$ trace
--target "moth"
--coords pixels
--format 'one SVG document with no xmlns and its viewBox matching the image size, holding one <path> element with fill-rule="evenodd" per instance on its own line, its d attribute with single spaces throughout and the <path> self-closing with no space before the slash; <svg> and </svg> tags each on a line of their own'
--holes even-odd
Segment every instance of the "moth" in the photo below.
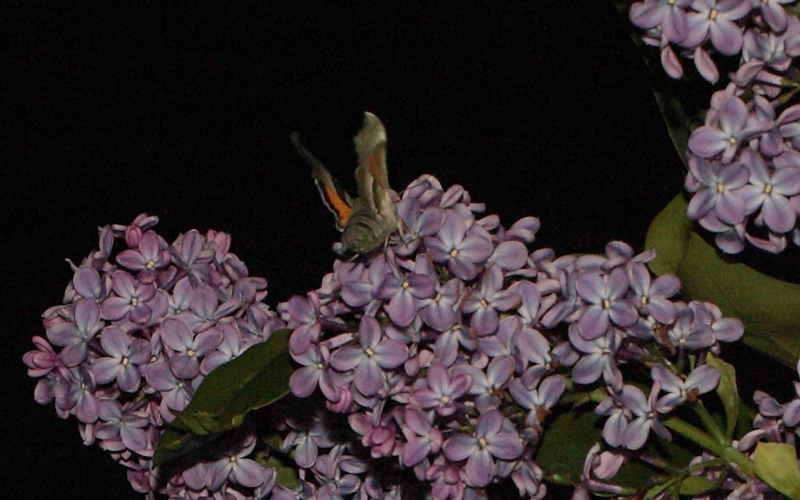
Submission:
<svg viewBox="0 0 800 500">
<path fill-rule="evenodd" d="M 342 233 L 341 241 L 334 246 L 334 251 L 340 255 L 353 254 L 365 254 L 383 245 L 392 234 L 401 229 L 401 221 L 396 210 L 388 180 L 386 160 L 386 133 L 382 122 L 373 113 L 365 112 L 363 126 L 354 139 L 358 162 L 355 172 L 358 194 L 355 199 L 344 191 L 336 180 L 318 159 L 304 147 L 296 131 L 291 136 L 291 141 L 300 154 L 312 167 L 312 177 L 325 205 L 335 216 L 336 226 Z"/>
</svg>

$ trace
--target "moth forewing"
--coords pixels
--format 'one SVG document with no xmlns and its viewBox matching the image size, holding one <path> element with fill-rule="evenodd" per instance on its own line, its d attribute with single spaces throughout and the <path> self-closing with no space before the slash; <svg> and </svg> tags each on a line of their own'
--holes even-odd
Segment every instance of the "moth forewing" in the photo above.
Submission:
<svg viewBox="0 0 800 500">
<path fill-rule="evenodd" d="M 365 112 L 364 122 L 361 129 L 354 138 L 355 146 L 359 161 L 358 169 L 366 169 L 377 182 L 379 187 L 386 190 L 390 189 L 388 180 L 388 176 L 386 162 L 386 134 L 385 129 L 381 121 L 373 113 Z"/>
<path fill-rule="evenodd" d="M 300 154 L 312 167 L 312 177 L 323 201 L 327 209 L 334 214 L 336 221 L 336 226 L 339 231 L 343 231 L 353 211 L 353 201 L 347 192 L 342 189 L 340 185 L 324 166 L 322 162 L 313 155 L 302 143 L 297 132 L 291 134 L 290 139 L 294 146 Z"/>
<path fill-rule="evenodd" d="M 363 127 L 354 138 L 359 164 L 356 170 L 356 175 L 359 192 L 359 196 L 365 199 L 367 207 L 377 215 L 378 219 L 388 223 L 389 227 L 381 232 L 391 230 L 390 235 L 399 225 L 395 207 L 391 195 L 391 190 L 388 179 L 388 171 L 386 161 L 386 134 L 384 124 L 373 114 L 365 111 Z"/>
<path fill-rule="evenodd" d="M 355 147 L 358 158 L 358 165 L 355 172 L 359 197 L 363 199 L 367 209 L 374 214 L 379 214 L 381 209 L 383 195 L 389 188 L 386 161 L 386 138 L 385 129 L 381 121 L 375 115 L 366 112 L 362 128 L 354 138 Z"/>
</svg>

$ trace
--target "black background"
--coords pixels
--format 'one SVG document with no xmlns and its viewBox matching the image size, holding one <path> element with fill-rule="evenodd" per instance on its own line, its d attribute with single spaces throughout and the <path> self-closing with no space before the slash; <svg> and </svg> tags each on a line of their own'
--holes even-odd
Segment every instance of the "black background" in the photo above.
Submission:
<svg viewBox="0 0 800 500">
<path fill-rule="evenodd" d="M 334 261 L 329 247 L 338 236 L 312 185 L 308 168 L 289 145 L 289 133 L 300 129 L 307 145 L 353 191 L 353 138 L 367 109 L 383 119 L 389 136 L 389 173 L 397 191 L 424 172 L 437 176 L 445 187 L 459 182 L 507 226 L 524 215 L 537 215 L 543 224 L 535 246 L 551 246 L 559 253 L 602 252 L 606 241 L 623 238 L 641 252 L 649 221 L 682 187 L 683 168 L 669 141 L 626 24 L 607 1 L 573 1 L 490 2 L 432 6 L 424 2 L 350 2 L 348 7 L 319 6 L 318 2 L 233 2 L 225 9 L 196 3 L 124 2 L 108 7 L 66 8 L 55 2 L 17 2 L 1 11 L 0 72 L 3 127 L 0 131 L 2 292 L 3 321 L 2 442 L 0 470 L 3 494 L 9 498 L 142 498 L 128 486 L 123 469 L 98 448 L 82 446 L 75 419 L 64 421 L 32 400 L 35 381 L 27 377 L 20 356 L 32 347 L 30 336 L 44 335 L 39 314 L 59 302 L 72 273 L 64 258 L 78 262 L 95 247 L 98 225 L 129 222 L 142 211 L 162 218 L 156 230 L 170 241 L 190 228 L 223 230 L 233 235 L 233 248 L 253 274 L 269 279 L 270 306 L 316 286 Z"/>
</svg>

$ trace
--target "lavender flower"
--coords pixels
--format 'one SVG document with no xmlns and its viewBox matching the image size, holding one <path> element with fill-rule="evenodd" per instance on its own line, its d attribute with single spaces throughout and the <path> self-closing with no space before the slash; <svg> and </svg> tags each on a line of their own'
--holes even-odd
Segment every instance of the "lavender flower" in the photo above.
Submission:
<svg viewBox="0 0 800 500">
<path fill-rule="evenodd" d="M 399 341 L 387 338 L 381 339 L 381 328 L 376 319 L 366 315 L 362 319 L 358 334 L 359 347 L 346 347 L 338 350 L 331 356 L 331 366 L 342 372 L 353 370 L 353 382 L 356 388 L 365 396 L 372 396 L 380 389 L 383 380 L 382 369 L 393 369 L 405 362 L 408 356 L 408 348 Z"/>
<path fill-rule="evenodd" d="M 467 480 L 473 485 L 480 487 L 486 486 L 491 480 L 495 472 L 495 458 L 503 460 L 511 460 L 517 458 L 522 454 L 523 448 L 516 432 L 508 421 L 498 410 L 492 409 L 480 416 L 475 427 L 474 435 L 457 434 L 445 441 L 443 448 L 445 456 L 449 459 L 457 462 L 467 460 L 464 469 Z"/>
<path fill-rule="evenodd" d="M 742 47 L 742 29 L 734 22 L 748 14 L 751 8 L 749 0 L 695 0 L 690 7 L 695 11 L 687 15 L 687 33 L 681 43 L 686 46 L 693 47 L 701 44 L 709 37 L 715 48 L 724 54 L 729 55 L 736 54 Z"/>
<path fill-rule="evenodd" d="M 478 274 L 479 269 L 477 265 L 487 260 L 492 252 L 492 244 L 487 235 L 483 234 L 476 228 L 468 228 L 466 219 L 458 212 L 451 210 L 446 213 L 445 223 L 437 236 L 432 236 L 425 239 L 425 245 L 430 249 L 432 260 L 436 262 L 445 262 L 452 273 L 457 277 L 463 280 L 470 280 Z"/>
<path fill-rule="evenodd" d="M 121 444 L 120 450 L 126 448 L 139 453 L 144 452 L 150 444 L 144 428 L 150 425 L 149 418 L 145 412 L 132 410 L 131 407 L 123 408 L 121 404 L 113 400 L 104 400 L 100 406 L 99 417 L 103 423 L 98 426 L 95 432 L 96 437 L 106 441 L 113 439 L 119 439 Z"/>
<path fill-rule="evenodd" d="M 712 211 L 722 222 L 732 225 L 742 222 L 746 213 L 746 206 L 740 190 L 748 181 L 749 175 L 746 169 L 740 164 L 729 164 L 724 167 L 716 162 L 708 162 L 690 155 L 688 162 L 690 169 L 690 175 L 700 183 L 700 187 L 692 190 L 697 191 L 689 203 L 688 216 L 692 219 L 705 219 Z M 686 187 L 689 188 L 689 180 Z"/>
<path fill-rule="evenodd" d="M 170 245 L 151 229 L 159 219 L 142 213 L 131 225 L 109 225 L 100 229 L 98 248 L 78 265 L 72 265 L 74 275 L 64 296 L 65 304 L 51 308 L 42 316 L 48 338 L 34 337 L 35 350 L 22 357 L 32 377 L 42 377 L 35 389 L 35 399 L 44 405 L 54 400 L 57 414 L 64 418 L 75 414 L 85 445 L 95 443 L 112 454 L 113 458 L 129 468 L 128 478 L 135 490 L 154 496 L 156 492 L 183 498 L 218 495 L 268 494 L 274 484 L 275 470 L 262 468 L 264 479 L 256 488 L 246 475 L 218 472 L 213 493 L 209 488 L 210 465 L 200 463 L 173 478 L 157 478 L 150 461 L 161 433 L 175 410 L 184 409 L 203 376 L 222 362 L 205 362 L 207 354 L 228 352 L 228 360 L 255 342 L 262 342 L 284 323 L 261 302 L 265 295 L 266 281 L 248 276 L 246 268 L 229 252 L 230 238 L 223 233 L 190 231 Z M 111 260 L 116 242 L 128 246 L 117 253 L 116 262 Z M 215 351 L 224 335 L 228 347 Z M 183 321 L 189 321 L 196 330 L 189 329 Z"/>
<path fill-rule="evenodd" d="M 168 421 L 172 421 L 174 417 L 170 410 L 175 410 L 180 411 L 186 408 L 193 394 L 193 389 L 187 380 L 182 380 L 175 375 L 166 361 L 160 361 L 149 366 L 146 372 L 147 383 L 155 389 L 161 392 L 162 398 L 162 402 L 160 406 L 162 416 Z"/>
<path fill-rule="evenodd" d="M 678 310 L 669 299 L 679 291 L 681 282 L 673 275 L 663 275 L 651 281 L 650 274 L 644 264 L 634 262 L 628 269 L 630 285 L 637 299 L 638 304 L 642 311 L 662 323 L 673 323 Z"/>
<path fill-rule="evenodd" d="M 436 292 L 432 297 L 421 299 L 417 301 L 418 313 L 421 319 L 429 326 L 439 331 L 446 331 L 460 321 L 460 310 L 459 305 L 464 293 L 464 289 L 463 282 L 457 279 L 452 279 L 443 284 L 437 284 Z"/>
<path fill-rule="evenodd" d="M 170 261 L 170 254 L 166 242 L 162 239 L 154 232 L 151 230 L 143 233 L 139 241 L 136 249 L 130 249 L 122 251 L 117 257 L 117 262 L 121 265 L 133 271 L 138 272 L 137 277 L 141 282 L 152 282 L 157 275 L 158 270 L 168 265 Z"/>
<path fill-rule="evenodd" d="M 750 171 L 749 184 L 742 188 L 742 195 L 748 213 L 753 213 L 760 210 L 760 216 L 769 229 L 777 233 L 785 233 L 791 230 L 795 225 L 797 213 L 789 198 L 800 193 L 800 168 L 788 166 L 770 172 L 762 157 L 751 150 L 745 150 L 741 156 L 741 161 Z"/>
<path fill-rule="evenodd" d="M 298 355 L 292 354 L 293 359 L 304 367 L 295 371 L 290 378 L 290 387 L 293 393 L 299 397 L 307 397 L 312 394 L 318 385 L 327 398 L 333 402 L 339 401 L 339 394 L 334 384 L 328 368 L 330 357 L 328 349 L 324 346 L 318 347 L 311 347 L 302 354 Z"/>
<path fill-rule="evenodd" d="M 426 386 L 422 386 L 415 390 L 412 397 L 423 409 L 435 409 L 438 414 L 442 416 L 452 415 L 457 409 L 456 403 L 459 398 L 466 394 L 472 384 L 472 378 L 467 374 L 461 374 L 451 377 L 448 371 L 441 364 L 434 364 L 429 367 L 425 382 Z"/>
<path fill-rule="evenodd" d="M 701 366 L 692 371 L 685 380 L 663 366 L 659 364 L 652 367 L 652 379 L 659 382 L 662 390 L 669 393 L 658 400 L 659 408 L 672 408 L 686 401 L 696 401 L 700 394 L 706 393 L 714 389 L 718 385 L 720 377 L 718 370 L 708 365 Z"/>
<path fill-rule="evenodd" d="M 485 368 L 480 368 L 474 365 L 459 365 L 453 369 L 454 374 L 463 375 L 468 375 L 473 382 L 468 392 L 476 397 L 474 403 L 477 410 L 484 413 L 491 408 L 497 408 L 501 402 L 498 395 L 502 389 L 506 387 L 514 372 L 514 362 L 512 358 L 507 356 L 500 356 L 492 359 Z"/>
<path fill-rule="evenodd" d="M 404 423 L 408 431 L 406 434 L 407 442 L 403 448 L 402 460 L 405 465 L 410 467 L 419 463 L 431 453 L 436 453 L 440 450 L 444 440 L 441 432 L 435 427 L 433 427 L 433 419 L 418 409 L 409 407 L 405 409 L 404 418 Z"/>
<path fill-rule="evenodd" d="M 525 386 L 521 379 L 517 378 L 509 384 L 509 391 L 516 402 L 521 406 L 529 411 L 525 421 L 529 427 L 537 427 L 541 428 L 545 417 L 551 408 L 555 406 L 567 386 L 564 378 L 559 375 L 555 375 L 546 378 L 537 384 L 539 385 L 534 388 Z"/>
<path fill-rule="evenodd" d="M 68 375 L 62 382 L 55 386 L 55 398 L 56 404 L 60 409 L 69 411 L 75 415 L 83 424 L 92 424 L 99 418 L 99 405 L 98 400 L 95 394 L 96 385 L 90 371 L 83 367 L 74 367 L 69 370 Z"/>
<path fill-rule="evenodd" d="M 120 389 L 127 392 L 135 392 L 140 388 L 141 374 L 138 366 L 149 363 L 151 355 L 150 344 L 143 339 L 130 336 L 120 328 L 114 327 L 108 327 L 103 333 L 101 340 L 101 346 L 107 357 L 100 358 L 93 363 L 92 370 L 99 384 L 105 384 L 116 380 Z"/>
<path fill-rule="evenodd" d="M 142 217 L 137 224 L 104 229 L 99 252 L 77 267 L 66 304 L 48 311 L 43 320 L 50 335 L 71 332 L 59 353 L 41 338 L 24 358 L 32 376 L 42 377 L 35 397 L 44 403 L 55 399 L 59 416 L 78 415 L 85 442 L 96 440 L 130 469 L 129 479 L 138 491 L 184 498 L 400 498 L 411 488 L 422 487 L 434 500 L 485 499 L 485 486 L 505 481 L 533 499 L 545 496 L 544 473 L 532 458 L 563 395 L 603 388 L 612 395 L 595 410 L 608 417 L 603 434 L 608 444 L 639 450 L 651 435 L 666 437 L 657 415 L 704 393 L 710 384 L 695 380 L 709 369 L 672 376 L 656 371 L 649 401 L 627 379 L 629 366 L 651 363 L 649 353 L 684 356 L 687 349 L 702 350 L 741 336 L 740 325 L 709 305 L 669 300 L 679 286 L 673 277 L 651 278 L 643 265 L 654 258 L 653 251 L 637 255 L 622 241 L 608 244 L 605 256 L 557 257 L 549 248 L 527 253 L 539 224 L 535 218 L 522 219 L 506 232 L 495 215 L 477 218 L 484 208 L 459 185 L 445 191 L 433 177 L 424 176 L 402 193 L 404 220 L 415 221 L 419 234 L 389 239 L 386 248 L 348 262 L 338 260 L 319 288 L 278 305 L 282 320 L 263 304 L 265 281 L 247 276 L 247 268 L 229 250 L 230 240 L 224 233 L 188 231 L 171 245 L 151 235 L 152 218 Z M 294 330 L 288 347 L 297 367 L 288 384 L 294 398 L 312 398 L 313 417 L 277 411 L 275 429 L 245 437 L 219 459 L 194 464 L 173 477 L 157 480 L 148 463 L 165 423 L 186 406 L 205 375 L 285 324 Z M 100 304 L 95 339 L 73 332 L 92 330 L 84 319 L 78 327 L 74 310 L 83 302 Z M 121 271 L 107 260 L 114 238 L 124 235 L 131 251 L 123 259 L 136 274 Z M 266 461 L 287 458 L 298 468 L 297 488 L 289 489 Z M 599 453 L 589 469 L 596 478 L 612 471 L 617 455 Z M 70 368 L 67 345 L 85 344 L 85 355 Z M 658 330 L 658 335 L 633 334 L 636 328 Z M 154 263 L 169 248 L 170 262 Z M 593 479 L 584 482 L 586 489 L 603 487 Z"/>
<path fill-rule="evenodd" d="M 795 0 L 760 0 L 757 6 L 759 8 L 761 15 L 773 31 L 778 32 L 782 32 L 786 29 L 788 16 L 781 4 L 788 4 L 793 2 Z"/>
<path fill-rule="evenodd" d="M 56 345 L 64 347 L 59 354 L 61 361 L 67 366 L 75 366 L 86 360 L 88 344 L 102 327 L 100 319 L 100 308 L 95 301 L 88 300 L 79 300 L 72 304 L 71 313 L 73 321 L 57 324 L 47 330 L 47 336 L 49 341 Z"/>
<path fill-rule="evenodd" d="M 416 300 L 432 298 L 435 292 L 434 280 L 425 275 L 416 273 L 412 273 L 405 277 L 394 275 L 387 276 L 376 292 L 377 297 L 383 300 L 390 300 L 386 307 L 386 311 L 394 323 L 401 327 L 408 327 L 413 321 L 417 313 Z"/>
<path fill-rule="evenodd" d="M 334 443 L 325 424 L 320 418 L 315 415 L 310 422 L 305 426 L 297 424 L 293 419 L 287 419 L 287 423 L 292 430 L 286 437 L 283 444 L 283 450 L 295 449 L 294 459 L 298 466 L 302 468 L 311 468 L 316 461 L 318 454 L 320 448 L 328 448 L 332 447 Z"/>
<path fill-rule="evenodd" d="M 480 288 L 471 294 L 462 304 L 462 312 L 472 315 L 470 322 L 473 332 L 480 336 L 492 333 L 496 331 L 499 321 L 498 311 L 505 311 L 517 308 L 521 303 L 521 297 L 512 291 L 501 291 L 503 280 L 503 274 L 500 266 L 490 266 L 484 274 Z"/>
<path fill-rule="evenodd" d="M 100 274 L 94 268 L 86 266 L 81 266 L 75 273 L 72 280 L 72 285 L 76 293 L 86 299 L 94 301 L 101 302 L 107 297 L 108 290 L 110 287 L 110 283 L 104 283 L 101 279 Z"/>
<path fill-rule="evenodd" d="M 605 334 L 611 322 L 620 327 L 627 327 L 632 325 L 636 322 L 637 314 L 634 308 L 625 298 L 628 285 L 628 280 L 624 269 L 615 269 L 606 278 L 598 273 L 589 272 L 581 274 L 578 279 L 576 288 L 581 297 L 590 304 L 583 312 L 579 321 L 580 333 L 586 340 L 593 340 Z"/>
<path fill-rule="evenodd" d="M 101 314 L 103 318 L 113 321 L 118 321 L 126 318 L 135 323 L 145 323 L 151 319 L 152 309 L 148 303 L 157 295 L 155 286 L 145 283 L 136 283 L 131 275 L 124 271 L 119 271 L 113 274 L 112 283 L 112 289 L 116 296 L 110 296 L 101 303 Z"/>
<path fill-rule="evenodd" d="M 218 330 L 213 329 L 194 335 L 180 319 L 168 318 L 163 322 L 159 331 L 162 340 L 165 345 L 174 351 L 169 360 L 171 369 L 178 378 L 192 379 L 200 373 L 200 364 L 198 360 L 217 348 L 223 338 Z"/>
<path fill-rule="evenodd" d="M 620 396 L 621 403 L 633 413 L 633 419 L 628 424 L 622 437 L 622 443 L 627 449 L 638 450 L 643 446 L 651 429 L 663 439 L 670 439 L 670 433 L 658 419 L 658 413 L 667 409 L 658 398 L 660 390 L 660 382 L 656 380 L 653 384 L 648 399 L 637 387 L 631 387 L 629 391 L 623 392 Z"/>
<path fill-rule="evenodd" d="M 209 474 L 211 478 L 209 486 L 210 490 L 214 491 L 219 490 L 222 485 L 228 481 L 247 487 L 253 488 L 262 484 L 266 479 L 266 473 L 263 467 L 253 460 L 246 458 L 254 449 L 256 442 L 255 436 L 249 436 L 238 451 L 210 464 L 209 469 Z"/>
<path fill-rule="evenodd" d="M 687 8 L 692 4 L 692 0 L 645 0 L 647 1 L 634 3 L 630 10 L 630 20 L 634 25 L 647 30 L 660 26 L 667 41 L 674 43 L 680 42 L 686 37 L 687 27 L 686 18 Z"/>
<path fill-rule="evenodd" d="M 586 341 L 573 324 L 569 331 L 570 342 L 575 349 L 583 354 L 573 368 L 572 373 L 572 379 L 579 384 L 585 384 L 594 383 L 602 374 L 606 383 L 617 389 L 621 383 L 622 376 L 616 365 L 616 355 L 622 340 L 622 334 L 619 330 L 614 328 L 607 330 L 606 334 L 591 341 Z"/>
</svg>

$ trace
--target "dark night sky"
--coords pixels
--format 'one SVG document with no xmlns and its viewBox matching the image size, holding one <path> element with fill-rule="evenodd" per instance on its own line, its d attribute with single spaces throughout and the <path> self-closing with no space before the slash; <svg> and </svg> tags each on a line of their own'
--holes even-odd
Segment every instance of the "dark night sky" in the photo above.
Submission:
<svg viewBox="0 0 800 500">
<path fill-rule="evenodd" d="M 45 334 L 38 317 L 47 307 L 59 303 L 71 273 L 65 258 L 78 262 L 95 246 L 98 225 L 130 222 L 140 211 L 159 215 L 157 230 L 169 240 L 191 228 L 224 230 L 233 236 L 233 248 L 254 274 L 269 279 L 271 306 L 316 286 L 334 259 L 329 249 L 337 234 L 311 183 L 308 170 L 287 139 L 293 130 L 301 130 L 307 144 L 350 189 L 354 190 L 352 138 L 366 109 L 383 119 L 389 135 L 389 177 L 398 191 L 424 172 L 436 175 L 446 187 L 458 182 L 507 225 L 528 214 L 542 218 L 537 246 L 553 246 L 558 253 L 601 252 L 609 239 L 625 239 L 641 251 L 648 222 L 682 187 L 682 166 L 671 146 L 624 23 L 608 2 L 593 0 L 461 3 L 457 9 L 409 1 L 376 8 L 370 2 L 351 2 L 349 7 L 320 7 L 317 2 L 245 2 L 210 9 L 185 1 L 182 9 L 153 2 L 124 2 L 109 9 L 90 8 L 69 10 L 52 3 L 30 1 L 3 8 L 0 41 L 2 212 L 0 247 L 3 256 L 4 370 L 2 416 L 5 448 L 0 463 L 3 491 L 10 498 L 142 498 L 128 487 L 124 470 L 97 448 L 82 446 L 75 419 L 63 421 L 32 400 L 35 381 L 27 377 L 20 356 L 32 347 L 30 336 Z"/>
</svg>

